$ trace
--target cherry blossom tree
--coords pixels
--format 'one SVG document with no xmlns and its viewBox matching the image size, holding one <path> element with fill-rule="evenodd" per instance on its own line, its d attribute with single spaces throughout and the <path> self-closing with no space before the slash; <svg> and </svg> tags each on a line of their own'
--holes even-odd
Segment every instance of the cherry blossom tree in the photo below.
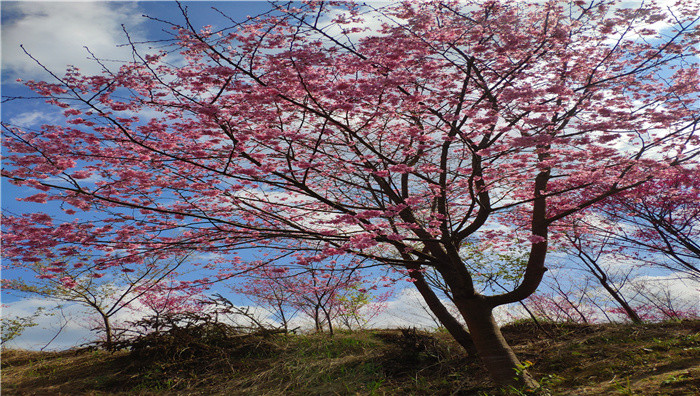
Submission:
<svg viewBox="0 0 700 396">
<path fill-rule="evenodd" d="M 700 275 L 700 246 L 697 242 L 700 237 L 700 210 L 696 202 L 700 202 L 699 173 L 698 167 L 675 167 L 665 178 L 655 180 L 620 194 L 592 208 L 587 215 L 571 221 L 567 228 L 562 230 L 565 239 L 563 245 L 572 261 L 577 263 L 579 268 L 592 275 L 620 307 L 613 312 L 623 313 L 633 322 L 640 323 L 643 319 L 631 304 L 630 298 L 621 293 L 634 274 L 644 269 L 670 270 L 681 277 L 697 280 Z M 635 296 L 649 288 L 634 286 Z M 646 304 L 636 304 L 642 308 Z"/>
<path fill-rule="evenodd" d="M 262 268 L 259 277 L 249 279 L 239 287 L 232 288 L 234 292 L 246 295 L 255 303 L 270 311 L 274 320 L 280 324 L 282 329 L 286 334 L 290 329 L 290 322 L 299 312 L 300 308 L 293 303 L 293 296 L 295 292 L 286 281 L 286 277 L 279 275 L 286 269 L 270 268 Z"/>
<path fill-rule="evenodd" d="M 133 259 L 149 252 L 210 251 L 225 258 L 216 264 L 223 270 L 244 271 L 252 269 L 236 252 L 248 248 L 271 250 L 270 267 L 294 256 L 295 265 L 309 266 L 334 256 L 347 255 L 400 270 L 420 284 L 420 272 L 429 267 L 439 273 L 466 325 L 482 361 L 495 383 L 536 386 L 502 336 L 491 312 L 495 307 L 520 301 L 534 293 L 542 280 L 548 248 L 560 221 L 622 192 L 665 177 L 673 167 L 695 162 L 698 152 L 698 3 L 685 1 L 664 9 L 653 4 L 630 8 L 624 3 L 605 0 L 536 3 L 490 1 L 404 2 L 377 9 L 352 3 L 316 2 L 291 3 L 225 29 L 195 28 L 183 8 L 184 24 L 171 24 L 182 60 L 171 65 L 166 53 L 140 54 L 134 48 L 134 61 L 96 76 L 85 76 L 73 68 L 54 82 L 27 81 L 27 85 L 64 110 L 67 125 L 46 125 L 34 131 L 3 124 L 8 165 L 2 175 L 17 185 L 39 190 L 24 201 L 60 203 L 74 220 L 44 219 L 8 236 L 12 256 L 24 261 L 57 249 L 76 255 L 82 250 L 104 250 L 103 267 L 120 263 L 116 250 Z M 519 244 L 529 255 L 518 286 L 504 292 L 482 293 L 460 251 L 465 243 L 487 243 Z M 381 28 L 362 22 L 376 16 L 382 20 Z M 82 212 L 103 213 L 86 222 Z M 9 221 L 32 223 L 29 215 Z M 430 308 L 441 310 L 439 298 Z"/>
<path fill-rule="evenodd" d="M 589 282 L 574 282 L 570 279 L 567 279 L 566 286 L 562 285 L 558 277 L 552 277 L 546 281 L 549 291 L 540 291 L 532 295 L 526 300 L 528 309 L 532 312 L 533 316 L 541 318 L 553 322 L 565 322 L 589 324 L 597 321 L 595 316 L 596 310 L 595 304 L 591 304 L 591 299 L 588 292 L 589 286 Z"/>
<path fill-rule="evenodd" d="M 636 251 L 635 258 L 645 264 L 664 268 L 700 280 L 700 204 L 700 167 L 677 167 L 667 177 L 648 183 L 615 197 L 600 208 L 607 223 L 615 226 L 607 228 L 618 244 Z"/>
<path fill-rule="evenodd" d="M 176 320 L 178 315 L 187 314 L 197 314 L 202 312 L 207 300 L 203 293 L 207 287 L 196 282 L 190 282 L 175 279 L 177 274 L 172 274 L 153 285 L 144 285 L 135 289 L 139 294 L 137 298 L 131 300 L 128 308 L 133 311 L 139 316 L 145 317 L 145 322 L 152 324 L 151 330 L 158 333 L 165 324 Z M 123 333 L 130 333 L 132 325 L 128 325 L 125 329 L 121 329 Z"/>
<path fill-rule="evenodd" d="M 293 304 L 297 307 L 308 317 L 312 318 L 317 332 L 323 332 L 326 326 L 330 334 L 334 335 L 334 328 L 333 323 L 340 311 L 341 303 L 339 299 L 342 295 L 343 291 L 360 280 L 356 277 L 354 277 L 350 271 L 343 273 L 334 273 L 335 271 L 325 271 L 315 266 L 311 266 L 306 273 L 307 276 L 295 277 L 292 282 L 297 293 L 293 296 L 294 300 Z"/>
<path fill-rule="evenodd" d="M 672 284 L 683 280 L 671 277 L 639 277 L 633 281 L 631 286 L 636 292 L 631 299 L 631 303 L 636 311 L 639 312 L 643 320 L 650 321 L 680 320 L 687 319 L 698 319 L 700 316 L 700 310 L 697 303 L 697 297 L 700 290 L 695 283 L 686 284 L 683 282 L 687 288 L 685 293 L 676 289 L 671 287 Z"/>
<path fill-rule="evenodd" d="M 569 229 L 562 232 L 566 239 L 565 246 L 570 261 L 574 262 L 578 269 L 593 277 L 614 301 L 618 305 L 619 311 L 623 313 L 634 323 L 641 323 L 642 319 L 630 303 L 629 299 L 623 294 L 622 290 L 635 272 L 636 263 L 624 254 L 625 249 L 616 242 L 609 230 L 605 231 L 596 227 L 589 227 L 574 220 Z M 605 257 L 614 261 L 623 261 L 622 265 L 615 263 L 611 265 L 603 263 Z M 630 267 L 630 260 L 634 267 Z"/>
</svg>

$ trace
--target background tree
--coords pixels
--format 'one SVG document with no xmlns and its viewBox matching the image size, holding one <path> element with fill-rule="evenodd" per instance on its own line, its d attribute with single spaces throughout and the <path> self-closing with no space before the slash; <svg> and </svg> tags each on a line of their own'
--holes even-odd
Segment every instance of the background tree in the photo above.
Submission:
<svg viewBox="0 0 700 396">
<path fill-rule="evenodd" d="M 18 337 L 28 328 L 37 326 L 36 319 L 45 313 L 43 307 L 39 307 L 29 316 L 18 317 L 20 316 L 9 317 L 6 313 L 0 316 L 0 344 L 2 348 L 5 348 L 8 342 Z M 4 303 L 2 308 L 5 309 Z"/>
<path fill-rule="evenodd" d="M 586 215 L 571 221 L 567 229 L 562 230 L 565 239 L 562 245 L 572 262 L 577 263 L 579 268 L 593 276 L 620 308 L 614 312 L 624 313 L 632 322 L 638 323 L 643 320 L 631 304 L 631 300 L 645 299 L 638 295 L 650 288 L 640 286 L 649 282 L 634 282 L 633 276 L 643 270 L 670 270 L 676 276 L 696 281 L 699 275 L 700 251 L 696 241 L 700 239 L 698 199 L 698 167 L 676 167 L 662 179 L 654 180 L 639 187 L 625 192 L 592 208 Z M 632 296 L 624 296 L 622 289 L 633 290 Z M 645 310 L 649 312 L 649 304 L 636 304 Z M 641 287 L 626 287 L 630 282 Z M 647 298 L 657 301 L 653 294 Z M 647 318 L 654 316 L 646 313 Z"/>
<path fill-rule="evenodd" d="M 59 263 L 43 261 L 26 263 L 20 268 L 12 268 L 20 271 L 15 279 L 4 278 L 2 285 L 4 291 L 17 294 L 21 296 L 36 296 L 56 301 L 77 303 L 88 308 L 99 317 L 97 329 L 104 332 L 104 348 L 112 349 L 115 334 L 112 318 L 138 300 L 142 300 L 156 292 L 164 293 L 162 282 L 168 277 L 174 275 L 176 270 L 185 262 L 186 257 L 167 259 L 160 259 L 156 257 L 149 257 L 143 265 L 135 266 L 120 265 L 112 267 L 107 271 L 95 272 L 88 258 L 77 257 Z"/>
<path fill-rule="evenodd" d="M 165 53 L 139 54 L 134 47 L 134 62 L 96 76 L 84 76 L 73 68 L 53 83 L 30 81 L 28 85 L 64 110 L 68 125 L 47 125 L 36 131 L 4 125 L 9 165 L 2 174 L 15 184 L 40 189 L 25 202 L 60 201 L 75 208 L 105 214 L 94 221 L 32 224 L 31 215 L 6 220 L 27 229 L 9 235 L 12 256 L 21 261 L 70 244 L 77 250 L 126 251 L 131 258 L 153 251 L 211 251 L 226 255 L 236 272 L 250 268 L 232 253 L 246 247 L 274 249 L 280 259 L 294 253 L 296 265 L 308 266 L 338 255 L 356 256 L 372 263 L 410 271 L 417 281 L 425 268 L 434 268 L 447 286 L 491 378 L 498 384 L 537 385 L 519 363 L 492 316 L 494 307 L 521 301 L 535 292 L 543 278 L 548 247 L 559 221 L 657 177 L 666 177 L 669 168 L 694 161 L 697 155 L 698 39 L 698 3 L 684 2 L 665 9 L 651 5 L 631 9 L 618 2 L 577 0 L 570 3 L 480 2 L 437 1 L 415 4 L 407 2 L 372 11 L 352 3 L 291 3 L 225 30 L 195 29 L 183 7 L 184 25 L 171 24 L 183 62 L 169 65 Z M 482 293 L 460 251 L 464 243 L 509 244 L 516 240 L 529 254 L 519 285 L 507 292 Z M 362 28 L 366 10 L 384 19 L 385 23 L 375 32 Z M 100 263 L 112 267 L 122 261 L 107 253 Z M 440 311 L 440 300 L 431 306 Z"/>
<path fill-rule="evenodd" d="M 604 215 L 603 222 L 598 224 L 598 230 L 605 229 L 615 237 L 617 244 L 630 248 L 635 254 L 635 258 L 648 266 L 661 267 L 700 280 L 700 197 L 700 167 L 677 167 L 665 177 L 626 192 L 608 201 L 599 210 Z"/>
<path fill-rule="evenodd" d="M 669 281 L 677 280 L 673 277 L 669 277 L 655 280 L 649 277 L 638 277 L 631 282 L 630 288 L 635 292 L 631 299 L 631 303 L 636 312 L 640 312 L 640 316 L 643 320 L 652 321 L 658 321 L 692 319 L 697 319 L 700 315 L 700 310 L 697 303 L 699 290 L 696 284 L 691 283 L 688 288 L 691 292 L 681 294 L 669 287 Z"/>
<path fill-rule="evenodd" d="M 590 324 L 598 321 L 595 316 L 596 308 L 595 304 L 591 304 L 592 299 L 589 295 L 589 283 L 585 281 L 574 282 L 570 279 L 565 280 L 560 277 L 551 277 L 543 282 L 547 285 L 547 290 L 539 291 L 531 296 L 526 300 L 529 313 L 536 318 L 544 319 L 550 322 L 564 322 Z"/>
<path fill-rule="evenodd" d="M 290 322 L 298 313 L 300 308 L 293 303 L 293 299 L 294 289 L 290 288 L 281 272 L 286 272 L 285 269 L 272 268 L 262 268 L 260 277 L 250 277 L 242 286 L 231 289 L 235 292 L 247 295 L 256 304 L 266 308 L 271 312 L 273 319 L 279 323 L 285 332 L 290 331 Z"/>
<path fill-rule="evenodd" d="M 243 287 L 237 289 L 265 307 L 269 307 L 284 329 L 288 330 L 289 322 L 297 312 L 301 312 L 304 316 L 313 321 L 315 330 L 321 333 L 326 327 L 332 335 L 334 331 L 334 322 L 341 320 L 347 325 L 351 323 L 363 324 L 365 319 L 360 319 L 360 310 L 372 301 L 369 292 L 377 289 L 377 285 L 368 285 L 360 271 L 360 263 L 340 265 L 337 260 L 328 260 L 328 262 L 316 263 L 297 269 L 288 267 L 282 268 L 261 268 L 253 272 Z M 374 310 L 369 317 L 378 314 Z M 376 299 L 386 299 L 385 295 Z M 349 270 L 353 265 L 355 270 Z"/>
<path fill-rule="evenodd" d="M 633 275 L 635 268 L 630 268 L 630 259 L 624 255 L 620 245 L 615 243 L 612 235 L 599 229 L 591 231 L 589 227 L 581 226 L 574 222 L 571 229 L 563 232 L 566 239 L 566 251 L 569 255 L 571 261 L 575 262 L 579 269 L 593 277 L 616 303 L 622 312 L 634 323 L 641 323 L 642 319 L 631 305 L 629 299 L 623 294 L 622 290 Z M 609 265 L 602 263 L 605 256 L 614 261 L 613 266 L 617 266 L 616 270 Z"/>
<path fill-rule="evenodd" d="M 137 319 L 129 321 L 120 329 L 120 333 L 124 338 L 142 336 L 150 332 L 157 333 L 170 326 L 177 325 L 180 318 L 184 318 L 188 321 L 198 319 L 209 319 L 208 314 L 204 308 L 208 300 L 202 293 L 208 287 L 195 282 L 177 280 L 176 274 L 171 273 L 164 277 L 157 283 L 150 285 L 141 285 L 135 288 L 137 296 L 130 301 L 127 308 L 136 314 Z"/>
<path fill-rule="evenodd" d="M 349 330 L 358 329 L 364 329 L 372 325 L 372 321 L 384 311 L 388 300 L 393 294 L 393 290 L 389 290 L 382 293 L 373 294 L 372 290 L 377 290 L 376 285 L 367 286 L 360 282 L 349 286 L 344 294 L 338 298 L 339 306 L 337 317 L 339 322 Z"/>
</svg>

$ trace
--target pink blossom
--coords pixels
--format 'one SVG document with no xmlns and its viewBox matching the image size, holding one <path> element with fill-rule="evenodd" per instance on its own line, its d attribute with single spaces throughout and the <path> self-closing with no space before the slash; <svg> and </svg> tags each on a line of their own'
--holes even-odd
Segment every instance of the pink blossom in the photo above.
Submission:
<svg viewBox="0 0 700 396">
<path fill-rule="evenodd" d="M 21 201 L 39 203 L 46 203 L 48 198 L 48 194 L 44 193 L 39 193 L 34 195 L 21 199 L 23 198 L 18 198 L 17 200 Z"/>
<path fill-rule="evenodd" d="M 530 235 L 528 238 L 529 241 L 533 244 L 537 244 L 546 241 L 546 238 L 536 235 Z"/>
</svg>

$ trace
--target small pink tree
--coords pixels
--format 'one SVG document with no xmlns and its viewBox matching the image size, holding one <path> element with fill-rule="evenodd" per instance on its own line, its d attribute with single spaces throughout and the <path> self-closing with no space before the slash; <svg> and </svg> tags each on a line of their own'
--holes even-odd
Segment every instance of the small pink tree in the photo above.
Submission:
<svg viewBox="0 0 700 396">
<path fill-rule="evenodd" d="M 303 268 L 295 270 L 290 268 L 260 268 L 242 288 L 237 288 L 263 306 L 270 307 L 286 332 L 293 316 L 298 312 L 313 320 L 315 331 L 322 332 L 325 326 L 332 335 L 334 331 L 333 323 L 338 319 L 345 318 L 344 323 L 353 320 L 362 324 L 360 310 L 372 302 L 369 292 L 378 289 L 378 285 L 369 285 L 359 270 L 361 266 L 356 262 L 354 270 L 348 270 L 349 265 L 341 265 L 334 259 L 327 262 L 310 264 Z M 383 293 L 377 297 L 377 302 L 367 314 L 371 316 L 376 315 L 389 294 Z"/>
<path fill-rule="evenodd" d="M 178 281 L 171 277 L 152 287 L 144 288 L 140 289 L 141 294 L 138 300 L 134 301 L 131 308 L 140 311 L 145 309 L 148 314 L 156 316 L 166 314 L 175 314 L 189 312 L 196 312 L 201 310 L 203 300 L 202 293 L 206 287 L 192 285 L 190 282 Z"/>
<path fill-rule="evenodd" d="M 675 291 L 671 287 L 674 283 L 678 286 L 683 284 L 682 280 L 671 277 L 661 278 L 643 277 L 634 280 L 631 287 L 636 291 L 631 303 L 642 319 L 646 321 L 657 321 L 692 319 L 698 319 L 700 316 L 700 309 L 697 303 L 697 297 L 700 291 L 697 287 L 697 283 L 693 282 L 694 287 L 690 287 L 691 292 L 689 294 Z M 620 311 L 613 311 L 614 314 Z"/>
<path fill-rule="evenodd" d="M 294 297 L 295 289 L 293 289 L 291 284 L 283 274 L 287 272 L 284 268 L 273 268 L 275 269 L 264 268 L 254 277 L 248 279 L 242 286 L 238 287 L 232 288 L 233 291 L 247 296 L 257 304 L 271 311 L 274 319 L 281 324 L 282 329 L 285 333 L 290 331 L 290 321 L 296 316 L 299 311 L 299 307 L 294 304 Z"/>
<path fill-rule="evenodd" d="M 591 303 L 590 298 L 587 292 L 588 284 L 582 284 L 581 282 L 569 283 L 567 288 L 564 288 L 556 279 L 550 282 L 550 291 L 542 291 L 532 295 L 524 301 L 532 315 L 538 318 L 544 319 L 551 322 L 564 322 L 590 324 L 597 321 L 596 315 L 597 307 Z"/>
</svg>

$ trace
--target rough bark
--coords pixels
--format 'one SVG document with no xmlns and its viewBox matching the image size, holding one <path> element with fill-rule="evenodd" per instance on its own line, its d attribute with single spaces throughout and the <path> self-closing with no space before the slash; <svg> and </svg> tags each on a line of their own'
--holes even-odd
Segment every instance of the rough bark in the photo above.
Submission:
<svg viewBox="0 0 700 396">
<path fill-rule="evenodd" d="M 503 386 L 511 385 L 517 388 L 523 387 L 533 389 L 537 388 L 538 384 L 523 367 L 521 363 L 516 356 L 504 338 L 492 314 L 492 307 L 477 296 L 469 299 L 461 298 L 455 299 L 455 303 L 466 321 L 470 334 L 480 358 L 493 381 L 497 384 Z"/>
</svg>

